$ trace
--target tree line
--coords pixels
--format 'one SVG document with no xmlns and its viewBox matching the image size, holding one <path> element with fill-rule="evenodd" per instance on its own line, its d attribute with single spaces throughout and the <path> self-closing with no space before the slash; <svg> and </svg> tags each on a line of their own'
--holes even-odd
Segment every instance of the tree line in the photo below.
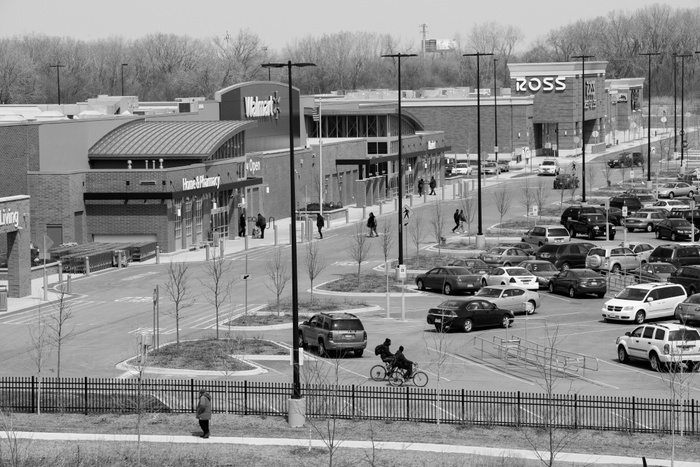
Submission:
<svg viewBox="0 0 700 467">
<path fill-rule="evenodd" d="M 378 88 L 395 89 L 397 84 L 397 60 L 380 56 L 398 53 L 418 53 L 417 57 L 402 60 L 402 88 L 476 86 L 476 59 L 461 54 L 477 52 L 494 54 L 481 59 L 481 87 L 509 87 L 508 62 L 571 62 L 577 55 L 592 55 L 594 60 L 608 61 L 607 78 L 648 77 L 648 57 L 639 54 L 649 52 L 662 54 L 652 58 L 652 92 L 657 96 L 674 94 L 674 60 L 679 84 L 681 76 L 680 60 L 672 54 L 693 54 L 685 60 L 685 91 L 689 97 L 696 93 L 700 83 L 695 71 L 700 56 L 693 53 L 700 48 L 700 8 L 674 8 L 657 3 L 628 12 L 617 11 L 592 19 L 580 20 L 550 30 L 525 48 L 523 31 L 516 27 L 492 22 L 474 25 L 468 32 L 454 36 L 454 48 L 447 51 L 421 54 L 420 43 L 403 43 L 390 35 L 364 32 L 342 32 L 294 39 L 279 51 L 269 48 L 261 36 L 244 28 L 235 35 L 194 38 L 184 35 L 156 33 L 132 40 L 116 37 L 85 41 L 72 38 L 30 34 L 0 39 L 0 104 L 56 103 L 58 96 L 57 73 L 60 73 L 60 90 L 62 103 L 76 103 L 101 94 L 122 95 L 122 81 L 125 95 L 138 95 L 141 101 L 173 100 L 178 97 L 204 96 L 211 99 L 216 91 L 234 84 L 254 80 L 286 81 L 286 69 L 262 69 L 262 63 L 285 61 L 316 63 L 317 67 L 295 69 L 293 82 L 304 94 Z"/>
</svg>

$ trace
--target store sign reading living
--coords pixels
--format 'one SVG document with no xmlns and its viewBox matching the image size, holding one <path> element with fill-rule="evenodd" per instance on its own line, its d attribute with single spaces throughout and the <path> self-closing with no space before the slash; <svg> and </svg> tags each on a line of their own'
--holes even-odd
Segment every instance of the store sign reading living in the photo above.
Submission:
<svg viewBox="0 0 700 467">
<path fill-rule="evenodd" d="M 17 228 L 19 225 L 19 211 L 11 211 L 8 209 L 2 209 L 0 212 L 0 226 L 9 225 L 13 225 Z"/>
<path fill-rule="evenodd" d="M 562 91 L 566 89 L 565 77 L 546 77 L 544 78 L 532 78 L 528 79 L 524 78 L 516 78 L 516 92 L 528 92 L 526 91 L 536 92 L 541 90 L 545 92 L 550 91 Z"/>
<path fill-rule="evenodd" d="M 208 177 L 204 175 L 200 175 L 190 180 L 183 178 L 182 181 L 183 191 L 212 187 L 216 187 L 218 190 L 220 183 L 220 176 L 212 177 Z"/>
<path fill-rule="evenodd" d="M 259 100 L 257 96 L 253 97 L 244 97 L 244 104 L 245 116 L 248 118 L 256 118 L 273 117 L 278 120 L 280 112 L 280 102 L 281 98 L 277 96 L 277 92 L 276 92 L 265 100 Z"/>
</svg>

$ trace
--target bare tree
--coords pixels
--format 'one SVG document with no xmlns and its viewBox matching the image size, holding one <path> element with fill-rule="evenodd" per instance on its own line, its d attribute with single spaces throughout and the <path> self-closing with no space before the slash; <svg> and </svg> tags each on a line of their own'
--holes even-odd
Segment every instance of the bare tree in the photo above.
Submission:
<svg viewBox="0 0 700 467">
<path fill-rule="evenodd" d="M 432 215 L 431 222 L 431 226 L 433 231 L 433 235 L 438 246 L 438 254 L 441 254 L 441 250 L 444 228 L 445 230 L 445 225 L 446 217 L 441 204 L 439 200 L 437 200 Z"/>
<path fill-rule="evenodd" d="M 206 280 L 200 280 L 200 283 L 205 287 L 204 296 L 205 300 L 214 307 L 216 318 L 216 339 L 219 340 L 220 312 L 222 306 L 228 299 L 231 293 L 231 289 L 233 284 L 233 266 L 231 262 L 226 260 L 223 255 L 217 256 L 215 248 L 213 258 L 203 264 L 202 268 L 206 276 Z"/>
<path fill-rule="evenodd" d="M 608 166 L 607 160 L 605 160 L 603 166 L 603 172 L 606 182 L 607 187 L 611 187 L 611 180 L 613 168 L 609 165 Z"/>
<path fill-rule="evenodd" d="M 529 179 L 526 179 L 526 184 L 522 187 L 520 195 L 519 202 L 526 210 L 526 215 L 529 221 L 530 212 L 536 201 L 536 196 L 535 189 L 529 185 Z"/>
<path fill-rule="evenodd" d="M 280 298 L 283 292 L 291 278 L 291 274 L 288 269 L 287 262 L 282 257 L 281 248 L 277 247 L 272 257 L 267 262 L 265 266 L 265 271 L 273 286 L 266 284 L 266 288 L 275 294 L 276 302 L 277 315 L 280 316 Z"/>
<path fill-rule="evenodd" d="M 420 245 L 424 240 L 426 235 L 422 212 L 416 211 L 411 221 L 408 226 L 408 234 L 416 248 L 416 256 L 420 256 Z"/>
<path fill-rule="evenodd" d="M 38 319 L 36 324 L 28 326 L 29 336 L 29 340 L 27 347 L 29 357 L 34 366 L 37 376 L 36 406 L 37 414 L 41 414 L 42 389 L 43 375 L 44 370 L 52 351 L 52 345 L 51 330 L 46 324 L 45 319 L 42 315 L 41 310 L 41 306 L 38 309 Z"/>
<path fill-rule="evenodd" d="M 183 311 L 194 303 L 189 284 L 189 266 L 183 262 L 175 263 L 171 261 L 168 266 L 167 273 L 167 281 L 164 287 L 165 294 L 174 303 L 174 308 L 167 312 L 175 318 L 176 338 L 176 348 L 179 348 L 180 336 L 179 322 L 182 317 Z"/>
<path fill-rule="evenodd" d="M 461 208 L 464 212 L 467 223 L 467 235 L 469 239 L 471 232 L 471 224 L 473 221 L 477 212 L 477 207 L 473 197 L 470 195 L 461 200 Z"/>
<path fill-rule="evenodd" d="M 307 274 L 310 280 L 311 302 L 313 306 L 313 288 L 314 280 L 327 268 L 328 264 L 326 258 L 321 255 L 318 248 L 319 242 L 308 242 L 306 248 L 306 255 L 304 259 Z"/>
<path fill-rule="evenodd" d="M 511 206 L 512 199 L 512 195 L 509 189 L 505 183 L 496 190 L 494 194 L 496 207 L 499 213 L 500 217 L 499 223 L 502 224 L 503 222 L 503 218 L 508 212 Z M 499 239 L 500 237 L 500 227 L 499 229 Z"/>
<path fill-rule="evenodd" d="M 389 281 L 389 273 L 390 267 L 389 260 L 389 256 L 395 242 L 395 238 L 393 236 L 393 230 L 392 223 L 388 222 L 383 222 L 382 225 L 380 239 L 380 247 L 383 253 L 386 282 L 386 316 L 389 317 L 390 313 L 390 304 Z"/>
<path fill-rule="evenodd" d="M 579 180 L 578 179 L 576 172 L 577 171 L 572 171 L 572 176 L 576 177 L 572 182 L 569 188 L 569 189 L 571 196 L 571 203 L 575 203 L 576 199 L 575 201 L 576 192 L 578 188 L 578 184 L 575 182 Z"/>
<path fill-rule="evenodd" d="M 348 256 L 358 265 L 357 274 L 357 283 L 359 287 L 360 281 L 361 269 L 362 263 L 366 261 L 369 256 L 371 248 L 371 244 L 368 237 L 364 231 L 363 223 L 357 223 L 354 234 L 350 238 L 350 243 L 348 247 Z"/>
<path fill-rule="evenodd" d="M 597 178 L 598 169 L 591 164 L 586 167 L 586 182 L 588 186 L 589 193 L 592 194 L 594 189 Z"/>
<path fill-rule="evenodd" d="M 550 190 L 546 187 L 542 178 L 538 178 L 537 186 L 534 192 L 534 202 L 538 209 L 539 216 L 541 217 L 544 209 L 547 204 L 550 193 Z"/>
<path fill-rule="evenodd" d="M 57 356 L 56 376 L 60 378 L 62 348 L 64 343 L 75 337 L 74 326 L 67 324 L 73 317 L 69 302 L 66 299 L 66 292 L 63 286 L 58 291 L 58 300 L 51 303 L 54 309 L 54 313 L 49 313 L 45 321 L 46 326 L 50 329 L 49 336 L 51 344 L 55 347 Z"/>
</svg>

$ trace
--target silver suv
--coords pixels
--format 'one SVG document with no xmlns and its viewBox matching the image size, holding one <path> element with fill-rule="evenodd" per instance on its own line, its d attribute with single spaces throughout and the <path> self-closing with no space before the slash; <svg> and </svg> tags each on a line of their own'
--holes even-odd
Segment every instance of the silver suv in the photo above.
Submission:
<svg viewBox="0 0 700 467">
<path fill-rule="evenodd" d="M 568 242 L 570 239 L 569 231 L 564 227 L 560 225 L 543 225 L 530 228 L 522 237 L 521 241 L 534 245 L 541 246 L 547 243 L 561 243 Z"/>
<path fill-rule="evenodd" d="M 622 247 L 608 248 L 601 248 L 597 247 L 589 250 L 586 260 L 586 268 L 600 271 L 601 270 L 616 273 L 637 268 L 641 265 L 641 258 L 629 248 Z"/>
<path fill-rule="evenodd" d="M 652 369 L 659 371 L 666 369 L 673 364 L 683 364 L 692 369 L 700 360 L 700 333 L 694 328 L 676 324 L 662 324 L 648 324 L 640 326 L 622 336 L 617 338 L 616 342 L 618 358 L 621 363 L 626 363 L 632 358 L 650 362 Z"/>
<path fill-rule="evenodd" d="M 337 351 L 345 352 L 354 351 L 355 356 L 361 357 L 367 344 L 367 334 L 360 319 L 352 313 L 331 313 L 325 312 L 313 316 L 308 320 L 300 324 L 298 332 L 299 346 L 306 350 L 309 346 L 318 348 L 319 355 L 326 357 L 330 352 Z"/>
</svg>

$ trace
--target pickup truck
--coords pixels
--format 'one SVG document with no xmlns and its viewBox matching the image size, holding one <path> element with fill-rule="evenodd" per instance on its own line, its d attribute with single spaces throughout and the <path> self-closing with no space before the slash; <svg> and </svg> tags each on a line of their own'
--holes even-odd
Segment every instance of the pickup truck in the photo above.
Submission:
<svg viewBox="0 0 700 467">
<path fill-rule="evenodd" d="M 610 240 L 614 239 L 616 232 L 615 226 L 611 223 L 606 223 L 605 215 L 598 213 L 583 212 L 577 216 L 576 215 L 569 217 L 565 220 L 562 220 L 562 224 L 568 229 L 572 238 L 574 238 L 578 235 L 586 236 L 592 240 L 596 237 L 601 236 L 605 237 L 606 233 L 606 225 L 608 230 Z"/>
</svg>

